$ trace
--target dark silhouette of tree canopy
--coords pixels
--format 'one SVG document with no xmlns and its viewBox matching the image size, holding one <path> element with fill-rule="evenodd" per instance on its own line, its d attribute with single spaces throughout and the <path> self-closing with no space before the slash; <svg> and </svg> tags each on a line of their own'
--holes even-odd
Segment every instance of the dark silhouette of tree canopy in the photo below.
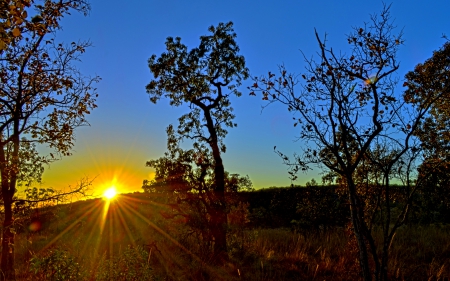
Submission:
<svg viewBox="0 0 450 281">
<path fill-rule="evenodd" d="M 12 7 L 7 5 L 11 11 L 6 11 L 6 18 L 14 18 L 14 28 L 10 30 L 10 23 L 3 22 L 3 30 L 8 37 L 4 42 L 8 43 L 0 54 L 0 162 L 1 192 L 4 208 L 4 215 L 1 263 L 2 279 L 14 280 L 14 242 L 12 208 L 19 182 L 24 180 L 39 179 L 42 165 L 56 160 L 59 155 L 70 155 L 70 150 L 73 145 L 75 128 L 87 124 L 85 117 L 95 106 L 95 90 L 91 87 L 99 78 L 84 77 L 74 65 L 90 42 L 73 42 L 67 45 L 56 42 L 55 32 L 60 29 L 59 21 L 72 10 L 86 14 L 90 8 L 85 0 L 68 0 L 66 1 L 21 1 L 22 5 Z M 52 152 L 47 156 L 37 156 L 32 143 L 43 144 L 56 151 L 56 157 Z"/>
<path fill-rule="evenodd" d="M 227 221 L 225 193 L 226 176 L 221 154 L 225 152 L 226 148 L 223 140 L 227 133 L 226 127 L 235 127 L 233 109 L 231 105 L 230 97 L 234 95 L 238 97 L 242 94 L 237 89 L 243 79 L 248 78 L 248 70 L 245 66 L 245 58 L 239 54 L 239 48 L 235 42 L 236 35 L 233 30 L 231 22 L 225 24 L 221 22 L 217 27 L 211 26 L 208 30 L 213 34 L 200 37 L 200 45 L 188 51 L 187 47 L 181 43 L 181 38 L 168 37 L 166 41 L 167 52 L 162 54 L 158 59 L 155 54 L 149 58 L 149 67 L 155 79 L 150 82 L 147 87 L 151 102 L 155 103 L 162 97 L 168 98 L 172 106 L 189 105 L 190 112 L 180 117 L 178 126 L 176 130 L 169 126 L 168 131 L 168 143 L 169 151 L 175 152 L 180 141 L 187 139 L 192 140 L 194 149 L 200 158 L 210 159 L 213 166 L 212 202 L 211 221 L 213 225 L 214 251 L 219 260 L 225 258 L 227 251 L 226 239 Z"/>
<path fill-rule="evenodd" d="M 420 124 L 416 133 L 420 140 L 423 151 L 424 159 L 419 168 L 419 174 L 418 183 L 420 186 L 421 197 L 419 203 L 420 207 L 429 214 L 438 213 L 443 217 L 450 212 L 450 207 L 448 198 L 448 194 L 450 179 L 447 172 L 449 167 L 450 159 L 450 46 L 450 42 L 447 41 L 440 49 L 434 52 L 432 57 L 423 63 L 416 66 L 414 70 L 407 73 L 404 85 L 408 87 L 405 93 L 405 101 L 412 104 L 417 104 L 430 97 L 437 97 L 439 101 L 432 104 L 430 112 Z M 442 221 L 442 219 L 434 216 L 429 216 L 424 218 L 425 222 L 433 222 L 436 220 Z"/>
<path fill-rule="evenodd" d="M 263 100 L 284 104 L 294 115 L 294 124 L 300 131 L 299 139 L 304 141 L 303 151 L 295 156 L 293 162 L 281 152 L 277 152 L 291 169 L 290 174 L 292 179 L 296 179 L 296 172 L 307 171 L 313 164 L 338 176 L 340 183 L 345 189 L 348 195 L 352 224 L 359 251 L 359 262 L 364 280 L 388 280 L 388 252 L 396 231 L 405 221 L 417 186 L 413 184 L 416 169 L 415 164 L 420 154 L 420 146 L 415 134 L 419 125 L 438 96 L 425 96 L 416 104 L 406 106 L 404 97 L 395 91 L 396 81 L 392 75 L 400 68 L 396 57 L 398 49 L 402 42 L 402 33 L 394 34 L 395 27 L 390 18 L 389 7 L 385 6 L 379 16 L 372 16 L 369 23 L 354 29 L 347 39 L 351 49 L 349 54 L 336 53 L 316 32 L 316 36 L 319 47 L 318 60 L 305 58 L 306 64 L 306 73 L 300 76 L 289 74 L 282 65 L 279 75 L 269 72 L 268 76 L 255 79 L 250 95 L 261 92 Z M 383 235 L 380 252 L 373 236 L 371 224 L 376 213 Z M 399 181 L 403 183 L 401 199 L 395 197 L 399 192 L 393 190 L 392 181 Z M 392 210 L 395 200 L 402 200 L 399 214 L 394 217 Z"/>
<path fill-rule="evenodd" d="M 214 162 L 210 154 L 205 151 L 200 153 L 197 149 L 184 150 L 178 147 L 174 149 L 169 147 L 169 152 L 165 153 L 164 157 L 147 162 L 147 166 L 154 168 L 156 173 L 154 180 L 150 181 L 144 181 L 143 189 L 154 196 L 164 197 L 164 202 L 171 210 L 167 212 L 161 212 L 162 216 L 167 219 L 181 218 L 189 228 L 189 235 L 194 234 L 202 247 L 205 253 L 210 252 L 210 247 L 215 244 L 213 238 L 216 224 L 213 220 L 217 206 L 217 200 L 214 194 L 215 183 L 214 180 Z M 238 175 L 225 172 L 225 194 L 224 198 L 226 208 L 225 213 L 229 214 L 232 208 L 238 206 L 240 201 L 237 193 L 240 191 L 250 191 L 252 184 L 248 177 L 241 177 Z"/>
<path fill-rule="evenodd" d="M 416 134 L 420 139 L 424 148 L 428 158 L 432 157 L 449 160 L 450 154 L 450 130 L 449 132 L 450 121 L 450 42 L 446 42 L 443 47 L 433 53 L 433 56 L 422 64 L 418 64 L 413 71 L 408 72 L 405 76 L 406 80 L 404 84 L 408 88 L 405 92 L 405 101 L 412 104 L 417 104 L 430 97 L 440 97 L 438 102 L 434 103 L 431 108 L 430 113 L 420 124 Z"/>
</svg>

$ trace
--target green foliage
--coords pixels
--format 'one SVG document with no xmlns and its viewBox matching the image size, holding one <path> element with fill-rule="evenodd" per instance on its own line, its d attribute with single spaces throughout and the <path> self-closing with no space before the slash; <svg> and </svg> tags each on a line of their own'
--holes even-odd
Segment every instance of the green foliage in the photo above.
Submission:
<svg viewBox="0 0 450 281">
<path fill-rule="evenodd" d="M 34 280 L 51 281 L 80 280 L 83 280 L 86 274 L 83 270 L 81 266 L 74 256 L 66 250 L 57 249 L 53 249 L 48 251 L 47 253 L 41 256 L 34 256 L 30 261 L 30 269 L 33 275 Z"/>
<path fill-rule="evenodd" d="M 116 280 L 121 281 L 141 281 L 154 280 L 153 273 L 149 263 L 150 254 L 141 247 L 134 247 L 128 246 L 122 254 L 108 259 L 103 255 L 100 262 L 95 276 L 95 280 L 102 281 Z"/>
</svg>

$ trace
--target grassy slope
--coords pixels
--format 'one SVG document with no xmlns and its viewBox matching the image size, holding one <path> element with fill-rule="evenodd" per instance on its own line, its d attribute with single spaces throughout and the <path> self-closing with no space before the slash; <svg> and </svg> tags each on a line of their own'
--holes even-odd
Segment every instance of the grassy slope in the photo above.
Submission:
<svg viewBox="0 0 450 281">
<path fill-rule="evenodd" d="M 212 267 L 199 249 L 195 239 L 190 239 L 183 228 L 183 222 L 174 220 L 166 221 L 160 217 L 159 210 L 167 208 L 154 203 L 141 194 L 127 195 L 123 195 L 111 203 L 105 212 L 106 202 L 100 199 L 84 201 L 62 206 L 55 210 L 50 214 L 41 214 L 42 229 L 35 232 L 27 230 L 18 234 L 16 241 L 16 261 L 19 280 L 38 280 L 30 272 L 30 258 L 48 256 L 49 252 L 58 249 L 63 249 L 80 264 L 86 280 L 95 280 L 104 269 L 101 265 L 106 260 L 124 256 L 130 244 L 133 248 L 143 249 L 146 254 L 144 261 L 153 268 L 153 276 L 160 280 L 358 280 L 358 267 L 356 259 L 356 245 L 346 228 L 337 228 L 326 232 L 315 232 L 297 233 L 284 229 L 269 229 L 249 230 L 233 233 L 230 238 L 230 263 L 220 268 Z M 444 280 L 450 277 L 450 228 L 445 226 L 431 226 L 427 227 L 405 227 L 399 230 L 391 250 L 390 272 L 392 280 Z M 125 266 L 123 270 L 130 270 Z"/>
</svg>

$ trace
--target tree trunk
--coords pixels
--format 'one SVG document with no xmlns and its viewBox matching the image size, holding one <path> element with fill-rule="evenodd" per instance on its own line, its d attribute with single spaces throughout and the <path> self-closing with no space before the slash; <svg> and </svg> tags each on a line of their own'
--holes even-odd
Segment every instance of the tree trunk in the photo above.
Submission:
<svg viewBox="0 0 450 281">
<path fill-rule="evenodd" d="M 226 232 L 227 222 L 227 216 L 225 212 L 219 211 L 214 217 L 214 221 L 212 225 L 212 232 L 214 239 L 214 256 L 216 261 L 220 263 L 228 259 L 227 250 Z"/>
<path fill-rule="evenodd" d="M 385 181 L 384 187 L 386 210 L 386 217 L 385 226 L 383 232 L 383 249 L 381 259 L 381 268 L 379 273 L 379 277 L 377 277 L 377 281 L 388 281 L 388 256 L 389 246 L 391 241 L 389 233 L 391 218 L 390 194 L 390 190 L 389 173 L 387 172 L 391 170 L 391 168 L 385 170 L 386 171 L 384 175 Z"/>
<path fill-rule="evenodd" d="M 4 202 L 5 216 L 3 224 L 2 239 L 1 265 L 2 274 L 0 280 L 15 280 L 14 261 L 14 235 L 11 229 L 13 221 L 12 218 L 12 199 L 8 194 L 3 196 Z"/>
<path fill-rule="evenodd" d="M 209 110 L 204 110 L 205 117 L 207 121 L 207 125 L 211 140 L 210 143 L 214 160 L 214 173 L 215 187 L 213 191 L 215 201 L 212 205 L 214 209 L 214 213 L 212 216 L 212 232 L 215 240 L 214 243 L 214 254 L 218 261 L 224 261 L 228 259 L 228 253 L 226 240 L 227 232 L 227 219 L 225 195 L 225 172 L 220 150 L 219 147 L 217 133 Z"/>
<path fill-rule="evenodd" d="M 8 163 L 7 157 L 5 153 L 5 147 L 0 145 L 0 167 L 1 187 L 4 210 L 4 219 L 2 233 L 2 238 L 1 263 L 0 267 L 1 271 L 0 280 L 15 280 L 14 261 L 14 234 L 12 230 L 13 222 L 12 206 L 14 193 L 15 193 L 18 169 L 18 159 L 20 140 L 19 142 L 18 134 L 13 138 L 14 142 L 12 155 L 8 156 L 12 158 L 12 163 Z"/>
<path fill-rule="evenodd" d="M 387 281 L 388 279 L 388 257 L 389 245 L 389 241 L 386 241 L 386 237 L 384 242 L 382 255 L 381 260 L 381 267 L 380 271 L 379 276 L 377 279 L 377 281 Z"/>
<path fill-rule="evenodd" d="M 372 275 L 369 262 L 368 253 L 366 242 L 364 238 L 363 228 L 364 218 L 359 215 L 360 211 L 358 208 L 361 208 L 358 203 L 357 198 L 356 189 L 351 178 L 347 177 L 347 181 L 349 186 L 349 193 L 350 207 L 352 223 L 358 247 L 359 257 L 359 262 L 363 279 L 365 281 L 372 281 Z"/>
<path fill-rule="evenodd" d="M 224 168 L 220 154 L 217 144 L 215 145 L 218 155 L 214 155 L 214 148 L 213 153 L 215 161 L 215 175 L 216 187 L 214 191 L 215 195 L 214 196 L 217 201 L 214 205 L 215 211 L 216 212 L 214 220 L 213 231 L 215 241 L 214 248 L 214 255 L 220 259 L 220 260 L 227 259 L 227 245 L 226 241 L 227 227 L 227 219 L 225 197 L 225 189 L 224 176 L 225 178 Z"/>
</svg>

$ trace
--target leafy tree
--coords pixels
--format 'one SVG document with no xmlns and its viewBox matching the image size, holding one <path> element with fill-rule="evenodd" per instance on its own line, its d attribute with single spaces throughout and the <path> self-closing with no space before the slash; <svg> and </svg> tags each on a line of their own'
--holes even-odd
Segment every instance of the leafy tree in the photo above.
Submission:
<svg viewBox="0 0 450 281">
<path fill-rule="evenodd" d="M 86 14 L 90 8 L 85 0 L 68 0 L 66 1 L 18 1 L 22 6 L 13 7 L 12 2 L 7 2 L 10 10 L 5 12 L 8 17 L 14 17 L 14 30 L 8 31 L 9 25 L 13 23 L 3 22 L 6 31 L 8 46 L 0 54 L 0 164 L 1 189 L 4 209 L 4 214 L 1 262 L 2 278 L 14 280 L 14 236 L 12 231 L 13 219 L 12 207 L 21 177 L 38 173 L 41 164 L 47 164 L 57 159 L 59 155 L 70 155 L 70 150 L 73 145 L 75 128 L 87 124 L 85 117 L 95 106 L 95 89 L 91 86 L 100 79 L 82 76 L 74 64 L 89 45 L 89 42 L 73 42 L 68 45 L 56 42 L 55 34 L 60 28 L 59 24 L 62 18 L 73 10 Z M 47 156 L 38 157 L 33 150 L 27 149 L 33 143 L 44 144 L 56 152 L 56 157 L 52 152 Z M 27 14 L 34 14 L 33 18 Z"/>
<path fill-rule="evenodd" d="M 425 99 L 431 97 L 439 98 L 438 102 L 432 104 L 430 112 L 420 124 L 416 133 L 420 140 L 423 151 L 424 160 L 420 166 L 418 184 L 421 184 L 420 191 L 421 195 L 418 203 L 426 213 L 431 214 L 435 212 L 440 213 L 440 217 L 446 217 L 450 209 L 448 198 L 448 191 L 450 180 L 448 174 L 448 170 L 450 159 L 450 132 L 449 128 L 450 124 L 450 42 L 447 41 L 441 48 L 433 53 L 433 56 L 422 64 L 418 64 L 413 71 L 407 72 L 405 85 L 407 89 L 405 92 L 405 99 L 408 103 L 415 104 L 421 103 Z M 436 217 L 428 217 L 425 221 L 430 222 L 436 221 Z"/>
<path fill-rule="evenodd" d="M 316 37 L 319 45 L 318 60 L 306 59 L 306 73 L 300 76 L 289 74 L 282 65 L 279 75 L 269 72 L 268 76 L 256 78 L 250 94 L 261 93 L 264 101 L 282 103 L 294 114 L 295 124 L 300 132 L 299 138 L 303 140 L 305 145 L 302 153 L 295 155 L 295 160 L 291 161 L 287 156 L 278 151 L 285 163 L 291 167 L 291 178 L 296 179 L 296 172 L 307 171 L 311 165 L 315 165 L 337 175 L 348 196 L 352 224 L 358 247 L 360 268 L 364 280 L 388 280 L 388 251 L 396 231 L 405 221 L 417 187 L 413 182 L 416 161 L 420 151 L 419 143 L 414 136 L 420 123 L 439 96 L 426 96 L 418 103 L 411 106 L 405 106 L 405 98 L 395 91 L 396 81 L 392 76 L 400 68 L 396 56 L 399 47 L 403 42 L 401 33 L 395 34 L 388 6 L 385 6 L 379 16 L 371 16 L 371 22 L 353 30 L 347 40 L 352 49 L 348 55 L 334 52 L 316 32 Z M 399 214 L 394 216 L 392 212 L 395 200 L 392 182 L 403 181 L 402 196 L 403 203 Z M 380 249 L 375 241 L 370 223 L 376 209 L 383 234 Z"/>
<path fill-rule="evenodd" d="M 450 223 L 450 195 L 449 191 L 450 185 L 450 178 L 448 174 L 449 168 L 449 162 L 435 159 L 425 159 L 418 168 L 419 174 L 417 184 L 420 185 L 418 194 L 415 199 L 414 210 L 415 210 L 413 219 L 418 222 L 427 224 L 432 223 Z"/>
<path fill-rule="evenodd" d="M 30 7 L 32 1 L 28 0 L 17 0 L 13 1 L 7 0 L 1 0 L 0 3 L 0 53 L 7 49 L 10 44 L 14 42 L 14 39 L 21 35 L 21 29 L 28 15 L 26 8 Z"/>
<path fill-rule="evenodd" d="M 432 57 L 422 64 L 418 64 L 413 71 L 408 72 L 405 76 L 406 80 L 404 84 L 408 88 L 405 92 L 405 101 L 412 104 L 419 104 L 425 99 L 432 97 L 439 98 L 439 102 L 434 103 L 431 108 L 430 113 L 420 124 L 416 133 L 422 143 L 427 158 L 437 158 L 445 160 L 449 160 L 450 156 L 450 133 L 449 129 L 450 123 L 450 42 L 446 42 L 439 50 L 434 52 Z"/>
<path fill-rule="evenodd" d="M 188 51 L 187 47 L 181 43 L 181 38 L 168 37 L 166 41 L 167 52 L 158 57 L 153 54 L 149 60 L 149 66 L 154 78 L 147 86 L 151 102 L 155 103 L 162 97 L 169 98 L 171 106 L 189 105 L 190 112 L 180 117 L 178 126 L 176 131 L 170 126 L 168 130 L 169 140 L 169 151 L 175 151 L 178 143 L 184 139 L 192 139 L 194 149 L 202 155 L 198 157 L 211 157 L 213 168 L 212 203 L 211 221 L 213 225 L 214 251 L 217 256 L 224 257 L 227 250 L 226 237 L 227 221 L 225 193 L 226 176 L 221 154 L 227 151 L 223 141 L 227 133 L 226 127 L 235 127 L 233 109 L 229 98 L 233 95 L 238 96 L 242 95 L 237 88 L 243 79 L 248 78 L 248 70 L 245 66 L 245 58 L 239 54 L 239 48 L 235 42 L 236 35 L 233 30 L 231 22 L 225 24 L 221 22 L 217 27 L 211 26 L 208 30 L 213 34 L 200 37 L 200 45 Z"/>
<path fill-rule="evenodd" d="M 195 234 L 198 240 L 205 253 L 210 252 L 211 245 L 214 245 L 214 234 L 216 223 L 213 221 L 216 203 L 214 195 L 214 162 L 210 154 L 204 151 L 200 153 L 194 149 L 184 150 L 178 147 L 169 147 L 169 152 L 166 152 L 164 156 L 156 160 L 148 161 L 147 166 L 154 168 L 156 172 L 155 178 L 151 181 L 144 181 L 143 190 L 156 196 L 161 196 L 166 199 L 164 203 L 171 209 L 169 212 L 162 211 L 162 216 L 167 219 L 171 219 L 180 218 L 189 228 L 189 234 Z M 251 189 L 251 181 L 246 177 L 241 177 L 235 174 L 229 174 L 225 171 L 225 196 L 226 214 L 229 214 L 231 210 L 237 208 L 240 201 L 237 192 L 246 190 L 247 191 Z M 169 132 L 174 133 L 170 129 Z"/>
</svg>

